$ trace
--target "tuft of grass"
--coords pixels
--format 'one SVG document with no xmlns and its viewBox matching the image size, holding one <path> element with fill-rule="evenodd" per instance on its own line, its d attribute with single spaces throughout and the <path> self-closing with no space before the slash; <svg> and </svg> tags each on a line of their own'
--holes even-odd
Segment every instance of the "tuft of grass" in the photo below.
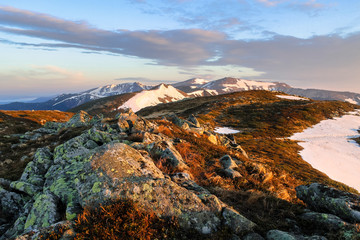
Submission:
<svg viewBox="0 0 360 240">
<path fill-rule="evenodd" d="M 170 238 L 178 227 L 177 221 L 174 219 L 163 219 L 159 217 L 153 212 L 145 211 L 134 202 L 130 200 L 120 200 L 109 204 L 99 206 L 96 208 L 86 207 L 82 214 L 78 215 L 74 228 L 77 233 L 74 240 L 87 239 L 139 239 L 143 240 L 158 239 L 163 239 Z"/>
</svg>

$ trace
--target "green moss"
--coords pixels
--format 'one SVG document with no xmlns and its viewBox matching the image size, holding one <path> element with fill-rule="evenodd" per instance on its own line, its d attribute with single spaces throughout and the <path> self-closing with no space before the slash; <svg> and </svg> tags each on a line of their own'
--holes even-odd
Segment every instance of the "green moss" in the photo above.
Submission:
<svg viewBox="0 0 360 240">
<path fill-rule="evenodd" d="M 25 224 L 25 227 L 23 228 L 27 229 L 35 224 L 36 218 L 37 217 L 33 214 L 29 215 L 31 216 L 30 219 L 27 220 Z"/>
<path fill-rule="evenodd" d="M 76 213 L 72 213 L 66 212 L 66 219 L 68 220 L 72 220 L 76 218 L 77 214 Z"/>
<path fill-rule="evenodd" d="M 101 187 L 102 183 L 100 182 L 96 182 L 93 184 L 92 191 L 94 193 L 99 193 L 101 191 Z"/>
</svg>

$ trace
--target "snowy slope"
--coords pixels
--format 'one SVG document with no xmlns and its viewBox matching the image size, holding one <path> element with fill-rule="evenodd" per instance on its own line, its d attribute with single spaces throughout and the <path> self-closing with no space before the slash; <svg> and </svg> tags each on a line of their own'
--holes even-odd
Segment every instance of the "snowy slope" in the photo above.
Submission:
<svg viewBox="0 0 360 240">
<path fill-rule="evenodd" d="M 293 140 L 304 141 L 299 143 L 304 149 L 300 153 L 303 159 L 309 163 L 315 168 L 323 172 L 333 179 L 344 183 L 360 191 L 360 183 L 359 179 L 360 165 L 360 146 L 349 138 L 359 137 L 357 130 L 360 128 L 360 120 L 359 111 L 351 114 L 338 118 L 321 121 L 320 123 L 300 133 L 295 134 L 290 138 Z"/>
<path fill-rule="evenodd" d="M 190 86 L 191 88 L 195 88 L 199 86 L 203 85 L 209 82 L 209 81 L 204 79 L 198 78 L 194 78 L 181 82 L 177 82 L 179 83 L 172 84 L 172 86 L 176 87 L 176 88 L 184 86 Z"/>
<path fill-rule="evenodd" d="M 183 99 L 188 97 L 187 94 L 169 85 L 162 84 L 150 90 L 145 90 L 141 92 L 136 94 L 135 96 L 131 98 L 122 105 L 117 108 L 120 109 L 131 108 L 135 113 L 141 109 L 149 106 L 153 106 L 162 103 L 166 103 L 175 101 Z"/>
<path fill-rule="evenodd" d="M 205 89 L 214 90 L 218 92 L 219 94 L 226 93 L 241 91 L 256 90 L 277 90 L 278 87 L 283 86 L 288 86 L 285 84 L 281 83 L 265 82 L 259 81 L 249 80 L 234 78 L 224 78 L 218 80 L 207 83 L 201 86 L 201 88 Z"/>
</svg>

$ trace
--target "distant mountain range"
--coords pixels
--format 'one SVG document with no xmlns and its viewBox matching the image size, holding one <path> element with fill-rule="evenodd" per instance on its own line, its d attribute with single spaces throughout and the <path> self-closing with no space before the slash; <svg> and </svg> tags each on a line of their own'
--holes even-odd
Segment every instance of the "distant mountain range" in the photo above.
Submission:
<svg viewBox="0 0 360 240">
<path fill-rule="evenodd" d="M 275 82 L 266 82 L 226 77 L 215 81 L 210 81 L 198 78 L 195 78 L 169 85 L 162 84 L 157 86 L 148 86 L 137 82 L 131 83 L 126 83 L 114 85 L 108 85 L 88 90 L 80 93 L 68 94 L 63 94 L 43 102 L 35 102 L 29 103 L 17 102 L 0 105 L 0 110 L 59 110 L 66 111 L 88 102 L 111 96 L 139 92 L 136 96 L 129 97 L 125 97 L 129 102 L 121 102 L 127 107 L 132 107 L 136 111 L 144 107 L 164 102 L 176 101 L 184 98 L 216 95 L 240 91 L 257 90 L 280 91 L 290 94 L 311 98 L 317 100 L 335 100 L 346 101 L 351 103 L 360 105 L 360 94 L 356 93 L 332 91 L 316 89 L 307 89 L 293 88 L 285 83 Z"/>
<path fill-rule="evenodd" d="M 147 86 L 137 82 L 132 83 L 126 83 L 114 85 L 108 85 L 88 90 L 83 92 L 72 94 L 63 94 L 44 102 L 30 103 L 17 102 L 1 105 L 0 106 L 0 110 L 58 110 L 65 111 L 90 101 L 102 98 L 126 93 L 130 93 L 144 90 L 152 88 L 152 86 Z"/>
</svg>

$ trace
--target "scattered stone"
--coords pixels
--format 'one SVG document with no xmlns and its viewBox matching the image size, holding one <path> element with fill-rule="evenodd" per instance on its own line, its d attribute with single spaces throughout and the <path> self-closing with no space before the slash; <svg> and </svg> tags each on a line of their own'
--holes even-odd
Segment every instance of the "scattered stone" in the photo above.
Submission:
<svg viewBox="0 0 360 240">
<path fill-rule="evenodd" d="M 237 167 L 237 165 L 233 159 L 228 155 L 226 155 L 222 157 L 221 156 L 220 160 L 219 160 L 221 164 L 224 169 L 232 169 Z"/>
<path fill-rule="evenodd" d="M 194 127 L 199 128 L 200 128 L 200 124 L 196 117 L 195 117 L 192 113 L 187 120 L 188 120 L 188 122 L 192 123 Z"/>
<path fill-rule="evenodd" d="M 239 172 L 232 169 L 225 169 L 224 172 L 225 176 L 232 179 L 239 178 L 243 177 L 242 176 Z"/>
</svg>

